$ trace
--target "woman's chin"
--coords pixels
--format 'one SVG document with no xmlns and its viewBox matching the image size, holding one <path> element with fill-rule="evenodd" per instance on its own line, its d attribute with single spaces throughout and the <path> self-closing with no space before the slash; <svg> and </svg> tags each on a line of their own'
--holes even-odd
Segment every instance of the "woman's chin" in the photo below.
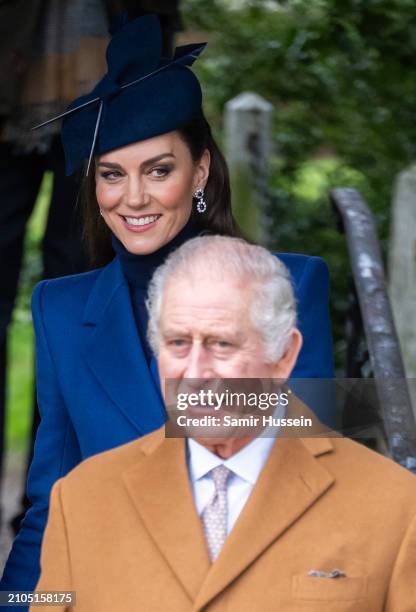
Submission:
<svg viewBox="0 0 416 612">
<path fill-rule="evenodd" d="M 134 255 L 147 255 L 155 252 L 167 243 L 161 235 L 149 235 L 139 234 L 132 236 L 123 234 L 123 236 L 117 236 L 127 251 Z"/>
</svg>

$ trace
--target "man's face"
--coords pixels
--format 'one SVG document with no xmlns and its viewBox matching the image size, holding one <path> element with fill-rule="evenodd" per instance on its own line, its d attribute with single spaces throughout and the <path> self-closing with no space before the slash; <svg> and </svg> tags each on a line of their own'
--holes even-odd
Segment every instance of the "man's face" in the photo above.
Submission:
<svg viewBox="0 0 416 612">
<path fill-rule="evenodd" d="M 201 388 L 201 379 L 210 379 L 208 388 L 223 391 L 220 380 L 216 389 L 214 379 L 244 379 L 251 384 L 247 379 L 285 379 L 289 376 L 301 344 L 301 336 L 296 329 L 292 334 L 289 350 L 277 363 L 266 363 L 263 340 L 250 318 L 252 291 L 249 281 L 243 283 L 214 281 L 208 278 L 199 278 L 196 285 L 191 279 L 168 283 L 163 297 L 160 326 L 160 342 L 158 358 L 159 373 L 165 400 L 168 405 L 172 400 L 172 392 L 193 392 Z M 235 438 L 230 430 L 224 431 L 215 428 L 208 436 L 192 435 L 198 442 L 225 458 L 249 442 L 258 433 L 252 433 L 249 438 L 239 436 Z M 174 378 L 174 384 L 167 389 L 166 382 Z M 202 414 L 208 410 L 202 407 Z"/>
<path fill-rule="evenodd" d="M 276 366 L 265 362 L 262 339 L 250 320 L 251 289 L 248 282 L 245 286 L 237 284 L 221 282 L 205 279 L 196 286 L 190 281 L 184 280 L 177 283 L 169 283 L 165 291 L 161 315 L 161 339 L 158 360 L 161 381 L 166 379 L 273 378 Z"/>
</svg>

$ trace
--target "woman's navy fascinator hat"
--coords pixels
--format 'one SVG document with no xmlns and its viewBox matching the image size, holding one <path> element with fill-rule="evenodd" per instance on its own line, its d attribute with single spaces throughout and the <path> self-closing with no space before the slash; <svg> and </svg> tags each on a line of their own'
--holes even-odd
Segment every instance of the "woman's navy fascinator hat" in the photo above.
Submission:
<svg viewBox="0 0 416 612">
<path fill-rule="evenodd" d="M 62 138 L 65 155 L 67 175 L 71 174 L 81 167 L 84 161 L 88 160 L 87 174 L 94 154 L 102 154 L 123 146 L 172 131 L 186 125 L 200 113 L 202 101 L 201 87 L 195 74 L 189 69 L 207 44 L 203 43 L 177 47 L 173 57 L 168 59 L 161 56 L 162 40 L 159 19 L 154 15 L 148 15 L 121 25 L 114 34 L 107 48 L 107 72 L 90 93 L 71 102 L 66 112 L 38 126 L 34 129 L 63 117 Z"/>
</svg>

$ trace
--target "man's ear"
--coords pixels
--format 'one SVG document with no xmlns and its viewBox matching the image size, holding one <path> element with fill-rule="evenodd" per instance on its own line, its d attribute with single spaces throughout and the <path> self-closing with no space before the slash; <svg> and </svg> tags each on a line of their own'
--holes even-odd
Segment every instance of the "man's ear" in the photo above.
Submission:
<svg viewBox="0 0 416 612">
<path fill-rule="evenodd" d="M 303 341 L 300 331 L 296 328 L 294 328 L 291 333 L 289 342 L 285 352 L 279 361 L 274 365 L 274 377 L 282 380 L 287 380 L 289 377 L 296 363 Z"/>
</svg>

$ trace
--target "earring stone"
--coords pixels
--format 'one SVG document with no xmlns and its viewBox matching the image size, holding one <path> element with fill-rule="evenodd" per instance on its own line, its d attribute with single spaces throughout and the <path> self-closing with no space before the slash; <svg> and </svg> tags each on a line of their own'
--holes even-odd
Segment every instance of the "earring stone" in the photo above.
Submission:
<svg viewBox="0 0 416 612">
<path fill-rule="evenodd" d="M 204 196 L 204 188 L 200 188 L 195 191 L 194 196 L 195 197 L 197 201 L 196 208 L 199 213 L 203 213 L 207 210 L 207 205 Z"/>
</svg>

